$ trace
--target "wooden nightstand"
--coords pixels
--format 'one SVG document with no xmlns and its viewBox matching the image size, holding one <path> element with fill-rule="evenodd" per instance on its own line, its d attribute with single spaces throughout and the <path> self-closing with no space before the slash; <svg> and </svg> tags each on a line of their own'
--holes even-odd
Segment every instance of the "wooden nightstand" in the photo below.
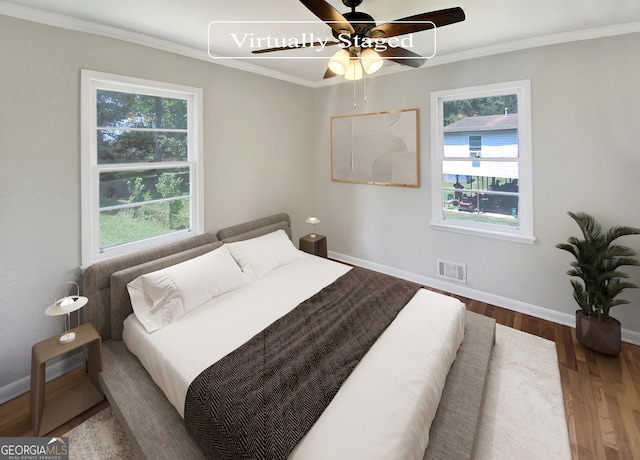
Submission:
<svg viewBox="0 0 640 460">
<path fill-rule="evenodd" d="M 315 238 L 312 238 L 310 234 L 300 238 L 299 242 L 299 246 L 300 250 L 315 255 L 327 258 L 327 240 L 325 236 L 319 234 L 315 234 Z"/>
<path fill-rule="evenodd" d="M 102 369 L 102 359 L 101 338 L 91 323 L 86 323 L 77 328 L 75 340 L 66 344 L 59 344 L 59 335 L 33 345 L 32 351 L 30 404 L 31 418 L 35 435 L 42 436 L 102 401 L 104 396 L 98 380 L 99 374 Z M 45 401 L 45 365 L 47 361 L 82 347 L 87 348 L 86 363 L 87 379 L 70 389 Z"/>
</svg>

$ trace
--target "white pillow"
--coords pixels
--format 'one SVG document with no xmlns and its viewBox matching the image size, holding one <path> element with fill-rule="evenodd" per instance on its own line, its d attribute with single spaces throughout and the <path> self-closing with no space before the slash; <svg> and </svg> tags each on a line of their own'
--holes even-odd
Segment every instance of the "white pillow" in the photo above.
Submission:
<svg viewBox="0 0 640 460">
<path fill-rule="evenodd" d="M 225 244 L 243 272 L 253 280 L 259 279 L 274 269 L 298 259 L 305 257 L 304 253 L 296 249 L 284 230 L 281 229 L 274 232 L 258 237 L 242 241 Z"/>
<path fill-rule="evenodd" d="M 148 332 L 152 332 L 169 324 L 189 312 L 200 306 L 212 298 L 238 288 L 249 283 L 249 279 L 240 269 L 226 247 L 223 246 L 205 254 L 175 265 L 140 276 L 127 285 L 134 312 Z"/>
</svg>

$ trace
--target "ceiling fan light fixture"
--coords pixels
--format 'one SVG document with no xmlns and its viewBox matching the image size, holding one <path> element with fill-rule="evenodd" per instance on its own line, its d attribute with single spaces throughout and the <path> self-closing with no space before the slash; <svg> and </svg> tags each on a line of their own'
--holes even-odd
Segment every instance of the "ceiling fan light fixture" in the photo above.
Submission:
<svg viewBox="0 0 640 460">
<path fill-rule="evenodd" d="M 367 74 L 372 74 L 378 71 L 383 65 L 383 60 L 372 48 L 367 48 L 362 51 L 361 56 L 362 67 Z"/>
<path fill-rule="evenodd" d="M 344 75 L 345 79 L 351 81 L 355 80 L 359 80 L 363 78 L 363 70 L 362 66 L 358 57 L 351 57 L 346 71 Z"/>
<path fill-rule="evenodd" d="M 328 64 L 329 69 L 334 73 L 338 75 L 344 75 L 346 72 L 349 65 L 350 57 L 349 52 L 345 49 L 341 49 L 334 54 L 330 60 Z"/>
<path fill-rule="evenodd" d="M 251 51 L 252 54 L 257 54 L 320 46 L 339 45 L 342 49 L 333 55 L 324 74 L 325 79 L 349 73 L 347 80 L 355 80 L 363 78 L 365 73 L 373 74 L 384 65 L 383 58 L 408 67 L 418 68 L 423 65 L 427 59 L 414 52 L 400 46 L 368 49 L 372 44 L 368 41 L 373 40 L 375 44 L 380 43 L 391 45 L 387 40 L 399 40 L 398 44 L 405 46 L 404 39 L 394 38 L 465 21 L 466 16 L 461 7 L 447 8 L 413 15 L 380 24 L 377 24 L 373 17 L 365 12 L 355 10 L 364 0 L 342 0 L 343 4 L 352 10 L 342 14 L 325 0 L 299 0 L 303 5 L 324 23 L 330 27 L 333 35 L 338 41 L 328 40 L 289 43 L 279 46 Z M 360 59 L 359 66 L 352 65 L 350 73 L 348 67 L 353 57 Z M 313 32 L 308 37 L 313 38 Z"/>
</svg>

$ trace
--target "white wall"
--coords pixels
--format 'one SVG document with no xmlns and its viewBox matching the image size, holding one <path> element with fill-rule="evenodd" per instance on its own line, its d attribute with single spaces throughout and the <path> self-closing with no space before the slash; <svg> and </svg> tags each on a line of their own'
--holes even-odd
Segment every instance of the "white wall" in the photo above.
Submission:
<svg viewBox="0 0 640 460">
<path fill-rule="evenodd" d="M 63 322 L 44 316 L 44 309 L 54 301 L 54 289 L 65 281 L 80 279 L 80 72 L 82 68 L 198 87 L 204 90 L 205 231 L 215 231 L 225 226 L 282 211 L 291 213 L 296 238 L 307 231 L 304 222 L 312 206 L 312 146 L 309 134 L 313 130 L 311 113 L 312 89 L 116 40 L 36 24 L 0 15 L 0 276 L 0 341 L 0 402 L 28 388 L 32 345 L 61 331 Z"/>
<path fill-rule="evenodd" d="M 640 105 L 640 62 L 637 58 L 638 34 L 550 46 L 426 68 L 367 80 L 368 103 L 362 101 L 362 85 L 357 85 L 357 110 L 353 108 L 353 83 L 318 89 L 314 95 L 315 127 L 315 178 L 317 214 L 322 221 L 318 232 L 328 235 L 329 251 L 386 269 L 399 270 L 428 282 L 436 279 L 436 258 L 468 264 L 468 283 L 464 288 L 452 283 L 438 284 L 455 292 L 471 293 L 509 307 L 570 321 L 576 308 L 566 272 L 571 256 L 553 246 L 580 231 L 566 214 L 568 210 L 590 212 L 605 226 L 620 224 L 640 227 L 640 207 L 636 203 L 638 177 L 640 173 L 640 135 L 638 109 Z M 528 245 L 449 233 L 430 228 L 431 204 L 430 92 L 434 91 L 524 79 L 531 79 L 532 91 L 535 245 Z M 420 188 L 415 189 L 353 184 L 335 183 L 330 181 L 330 116 L 417 108 L 419 112 Z M 621 320 L 627 339 L 640 338 L 640 288 L 623 293 L 633 304 L 613 308 L 612 315 Z M 619 241 L 640 251 L 640 237 L 630 237 Z M 640 285 L 640 268 L 626 269 Z"/>
</svg>

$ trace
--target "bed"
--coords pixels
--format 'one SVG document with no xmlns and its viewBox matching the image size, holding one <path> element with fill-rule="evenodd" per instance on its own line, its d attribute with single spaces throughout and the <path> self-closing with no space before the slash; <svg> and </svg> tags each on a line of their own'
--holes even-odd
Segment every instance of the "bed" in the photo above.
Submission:
<svg viewBox="0 0 640 460">
<path fill-rule="evenodd" d="M 282 318 L 312 294 L 354 274 L 359 269 L 296 251 L 286 263 L 263 269 L 264 273 L 242 272 L 252 275 L 247 282 L 231 289 L 176 320 L 149 333 L 147 320 L 138 310 L 132 315 L 131 298 L 136 306 L 134 284 L 143 278 L 218 254 L 237 251 L 265 238 L 281 238 L 273 246 L 291 238 L 290 217 L 286 214 L 277 214 L 155 249 L 100 262 L 87 268 L 83 277 L 83 291 L 92 303 L 86 314 L 103 338 L 103 370 L 100 381 L 114 411 L 130 438 L 138 458 L 204 458 L 201 449 L 187 430 L 184 415 L 185 399 L 194 378 L 200 374 L 206 361 L 221 359 Z M 358 458 L 372 458 L 376 451 L 381 458 L 471 458 L 495 331 L 494 320 L 462 310 L 443 322 L 447 327 L 429 325 L 433 310 L 422 320 L 410 316 L 425 309 L 413 306 L 414 302 L 442 304 L 442 315 L 462 308 L 456 299 L 419 288 L 416 293 L 348 376 L 327 408 L 300 441 L 289 458 Z M 406 375 L 406 380 L 416 380 L 419 375 L 444 373 L 441 378 L 435 377 L 434 389 L 423 390 L 405 400 L 394 375 Z M 377 434 L 375 418 L 389 419 L 389 415 L 376 405 L 377 399 L 392 400 L 393 425 L 410 425 L 409 429 Z M 385 350 L 393 347 L 421 351 L 410 353 L 417 362 L 394 359 L 384 362 L 370 356 L 385 356 Z M 434 357 L 424 357 L 429 344 L 424 335 L 457 336 L 443 348 L 435 348 Z M 435 400 L 426 409 L 408 415 L 417 398 Z M 398 327 L 403 321 L 411 327 L 424 322 L 430 330 L 415 329 L 412 334 Z M 203 348 L 214 350 L 212 358 L 188 351 Z M 206 325 L 199 333 L 191 332 Z"/>
</svg>

